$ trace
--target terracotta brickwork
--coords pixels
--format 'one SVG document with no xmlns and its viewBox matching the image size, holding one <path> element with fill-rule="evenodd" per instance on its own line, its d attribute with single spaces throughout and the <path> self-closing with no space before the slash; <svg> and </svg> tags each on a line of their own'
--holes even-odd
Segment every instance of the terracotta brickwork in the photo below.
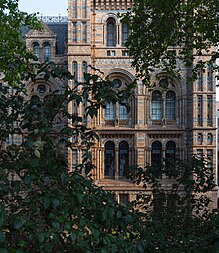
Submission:
<svg viewBox="0 0 219 253">
<path fill-rule="evenodd" d="M 123 140 L 128 144 L 129 150 L 129 165 L 135 165 L 144 166 L 151 163 L 153 143 L 158 140 L 162 145 L 162 155 L 164 158 L 167 151 L 167 144 L 170 140 L 176 144 L 176 155 L 184 160 L 192 155 L 202 151 L 205 156 L 212 154 L 212 162 L 215 169 L 216 157 L 215 102 L 215 92 L 214 79 L 211 80 L 211 87 L 209 89 L 208 81 L 210 74 L 207 70 L 202 72 L 202 90 L 200 90 L 198 80 L 194 83 L 187 84 L 187 80 L 189 71 L 185 67 L 179 63 L 182 78 L 179 80 L 175 79 L 171 79 L 172 86 L 168 88 L 175 93 L 176 97 L 175 119 L 167 119 L 165 116 L 165 102 L 167 98 L 167 93 L 162 93 L 163 116 L 157 120 L 152 119 L 152 93 L 138 81 L 138 84 L 130 101 L 131 109 L 127 120 L 123 125 L 118 116 L 118 105 L 115 105 L 115 119 L 110 121 L 106 119 L 104 110 L 100 111 L 97 119 L 91 123 L 102 139 L 96 145 L 93 152 L 93 160 L 97 167 L 95 174 L 96 183 L 119 194 L 123 193 L 132 196 L 140 189 L 123 178 L 119 174 L 120 162 L 120 144 Z M 81 64 L 85 61 L 103 72 L 105 76 L 113 80 L 117 78 L 122 81 L 122 85 L 131 82 L 135 79 L 135 72 L 131 65 L 131 60 L 127 55 L 126 50 L 122 43 L 123 28 L 117 14 L 123 12 L 131 7 L 131 1 L 115 1 L 107 0 L 85 1 L 69 0 L 68 7 L 68 30 L 70 34 L 68 41 L 68 62 L 69 70 L 72 71 L 72 61 L 78 62 L 78 77 L 80 81 L 82 77 Z M 106 143 L 110 141 L 114 143 L 114 172 L 113 176 L 109 177 L 105 175 L 105 170 L 107 159 Z M 110 27 L 108 25 L 111 21 L 114 22 L 111 26 L 115 26 L 115 38 L 109 43 L 108 35 Z M 83 33 L 81 29 L 83 22 L 86 22 L 87 34 L 86 43 L 82 43 L 82 39 Z M 159 81 L 153 75 L 150 82 L 159 90 Z M 160 74 L 161 78 L 165 77 L 165 73 L 160 73 L 159 70 L 154 74 Z M 71 152 L 69 152 L 70 160 L 73 161 Z M 83 13 L 86 9 L 86 18 L 83 17 Z M 77 39 L 72 37 L 75 32 Z M 74 9 L 77 5 L 77 11 Z"/>
<path fill-rule="evenodd" d="M 193 83 L 187 83 L 190 71 L 179 62 L 178 66 L 181 72 L 181 79 L 171 78 L 157 69 L 151 77 L 151 84 L 158 93 L 153 93 L 143 86 L 140 80 L 137 80 L 137 85 L 129 101 L 130 107 L 129 114 L 118 104 L 112 106 L 107 116 L 105 108 L 100 110 L 97 118 L 93 120 L 87 119 L 88 126 L 94 128 L 101 138 L 93 149 L 93 161 L 97 168 L 93 175 L 97 184 L 108 190 L 114 190 L 117 199 L 128 196 L 129 200 L 133 199 L 136 193 L 141 189 L 125 179 L 125 165 L 135 165 L 144 166 L 151 163 L 153 159 L 161 159 L 173 154 L 182 159 L 186 159 L 195 154 L 209 156 L 216 176 L 216 135 L 215 88 L 214 77 L 211 72 L 211 67 L 200 72 L 197 80 Z M 83 80 L 84 66 L 90 65 L 102 71 L 105 77 L 117 82 L 118 89 L 124 87 L 135 80 L 135 71 L 131 66 L 131 60 L 128 55 L 124 43 L 127 31 L 120 21 L 117 14 L 126 12 L 131 6 L 131 1 L 127 0 L 114 1 L 108 0 L 68 0 L 68 21 L 67 28 L 68 38 L 66 42 L 66 52 L 62 54 L 56 52 L 57 40 L 57 33 L 50 29 L 50 25 L 44 24 L 44 31 L 36 31 L 27 33 L 26 40 L 28 48 L 33 48 L 33 43 L 37 41 L 43 50 L 43 42 L 49 42 L 51 46 L 51 58 L 58 63 L 67 63 L 69 70 L 79 82 Z M 70 170 L 81 161 L 83 150 L 76 148 L 68 151 L 69 166 Z M 83 105 L 79 108 L 73 103 L 69 105 L 69 110 L 83 116 L 84 110 Z M 159 92 L 162 81 L 167 86 L 165 91 Z M 74 80 L 69 82 L 69 86 L 74 85 Z M 212 192 L 212 198 L 216 204 L 215 197 Z M 201 57 L 210 57 L 207 54 Z M 202 59 L 197 57 L 196 62 Z"/>
</svg>

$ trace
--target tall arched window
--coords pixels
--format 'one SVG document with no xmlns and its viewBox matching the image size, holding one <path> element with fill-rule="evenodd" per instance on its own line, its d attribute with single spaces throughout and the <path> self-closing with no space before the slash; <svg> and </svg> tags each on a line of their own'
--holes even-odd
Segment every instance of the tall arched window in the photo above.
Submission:
<svg viewBox="0 0 219 253">
<path fill-rule="evenodd" d="M 129 164 L 129 146 L 127 142 L 123 141 L 121 143 L 120 141 L 119 148 L 119 176 L 126 176 L 127 174 L 127 168 Z"/>
<path fill-rule="evenodd" d="M 166 144 L 165 161 L 166 168 L 168 169 L 170 174 L 169 173 L 170 178 L 173 174 L 173 171 L 170 170 L 175 168 L 175 162 L 176 150 L 176 146 L 175 142 L 171 141 L 168 141 Z M 167 174 L 168 176 L 168 171 L 166 172 Z"/>
<path fill-rule="evenodd" d="M 49 62 L 51 59 L 51 47 L 49 43 L 45 43 L 44 46 L 44 62 Z"/>
<path fill-rule="evenodd" d="M 106 104 L 105 115 L 105 120 L 114 120 L 115 118 L 115 104 L 111 102 L 112 103 L 108 103 Z"/>
<path fill-rule="evenodd" d="M 107 42 L 107 46 L 112 47 L 116 46 L 116 23 L 114 19 L 113 18 L 109 18 L 107 21 L 107 39 L 106 37 Z"/>
<path fill-rule="evenodd" d="M 104 176 L 107 177 L 114 177 L 115 175 L 115 144 L 111 141 L 107 141 L 105 144 L 105 148 L 104 165 Z"/>
<path fill-rule="evenodd" d="M 155 141 L 154 143 L 153 141 L 151 152 L 151 165 L 161 165 L 162 159 L 162 146 L 161 142 L 157 141 Z"/>
<path fill-rule="evenodd" d="M 203 71 L 202 67 L 199 67 L 198 72 L 198 81 L 197 79 L 198 83 L 198 90 L 201 91 L 203 90 Z"/>
<path fill-rule="evenodd" d="M 173 120 L 175 119 L 176 115 L 175 116 L 176 112 L 176 97 L 174 92 L 172 91 L 168 91 L 166 94 L 166 98 L 165 111 L 165 115 L 166 119 Z"/>
<path fill-rule="evenodd" d="M 128 120 L 128 112 L 126 106 L 124 105 L 119 104 L 119 120 Z"/>
<path fill-rule="evenodd" d="M 165 158 L 167 162 L 169 160 L 175 158 L 176 152 L 176 146 L 175 142 L 171 141 L 168 141 L 166 144 L 166 149 Z"/>
<path fill-rule="evenodd" d="M 86 18 L 87 16 L 87 0 L 83 0 L 82 3 L 82 18 Z"/>
<path fill-rule="evenodd" d="M 74 76 L 74 80 L 77 81 L 78 79 L 78 65 L 76 61 L 74 61 L 72 65 L 72 75 Z"/>
<path fill-rule="evenodd" d="M 213 134 L 212 133 L 208 133 L 207 136 L 207 143 L 208 145 L 212 145 L 213 141 Z"/>
<path fill-rule="evenodd" d="M 82 62 L 82 70 L 83 78 L 84 80 L 84 76 L 87 72 L 87 62 L 83 61 L 85 62 Z"/>
<path fill-rule="evenodd" d="M 213 87 L 213 68 L 212 64 L 208 64 L 207 75 L 207 85 L 208 83 L 207 88 L 208 86 L 208 91 L 212 91 Z"/>
<path fill-rule="evenodd" d="M 37 102 L 35 101 L 40 101 L 40 100 L 39 96 L 35 95 L 34 94 L 31 98 L 31 101 Z"/>
<path fill-rule="evenodd" d="M 197 138 L 197 143 L 198 145 L 202 145 L 203 143 L 203 134 L 202 133 L 198 133 Z"/>
<path fill-rule="evenodd" d="M 40 59 L 40 47 L 38 43 L 34 43 L 33 46 L 33 50 L 35 55 L 38 59 L 39 61 Z"/>
<path fill-rule="evenodd" d="M 159 91 L 155 91 L 152 93 L 152 97 L 151 112 L 151 116 L 152 120 L 161 120 L 162 116 L 162 95 Z"/>
<path fill-rule="evenodd" d="M 122 24 L 122 46 L 125 46 L 126 42 L 127 41 L 129 32 L 128 27 L 126 24 Z"/>
</svg>

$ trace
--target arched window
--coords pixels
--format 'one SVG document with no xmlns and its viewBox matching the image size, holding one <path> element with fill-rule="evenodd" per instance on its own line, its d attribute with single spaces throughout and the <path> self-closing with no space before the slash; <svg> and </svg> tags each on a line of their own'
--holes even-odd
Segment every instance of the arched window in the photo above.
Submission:
<svg viewBox="0 0 219 253">
<path fill-rule="evenodd" d="M 114 104 L 111 102 L 106 104 L 105 115 L 105 120 L 114 120 L 115 118 L 115 104 Z"/>
<path fill-rule="evenodd" d="M 198 145 L 202 145 L 203 141 L 203 137 L 202 133 L 198 133 L 197 138 L 197 143 Z"/>
<path fill-rule="evenodd" d="M 175 168 L 175 162 L 176 150 L 176 146 L 175 142 L 171 141 L 168 141 L 166 144 L 165 161 L 166 168 L 168 169 L 170 173 L 169 176 L 173 176 L 172 175 L 171 169 Z M 166 173 L 168 174 L 168 170 Z"/>
<path fill-rule="evenodd" d="M 115 175 L 115 144 L 111 141 L 109 141 L 105 143 L 105 148 L 104 165 L 104 176 L 107 177 L 114 177 Z"/>
<path fill-rule="evenodd" d="M 51 47 L 49 43 L 45 43 L 44 46 L 44 62 L 49 62 L 51 59 Z"/>
<path fill-rule="evenodd" d="M 35 95 L 34 95 L 31 97 L 31 101 L 38 102 L 36 101 L 40 101 L 40 100 L 39 96 Z"/>
<path fill-rule="evenodd" d="M 199 67 L 198 72 L 198 91 L 202 91 L 203 89 L 203 71 L 202 67 Z"/>
<path fill-rule="evenodd" d="M 113 18 L 109 18 L 107 21 L 107 46 L 112 47 L 116 46 L 116 23 L 114 19 Z"/>
<path fill-rule="evenodd" d="M 207 136 L 207 143 L 208 145 L 212 145 L 213 141 L 213 134 L 212 133 L 208 133 Z"/>
<path fill-rule="evenodd" d="M 77 81 L 78 79 L 78 65 L 76 61 L 74 61 L 72 65 L 72 75 L 74 76 L 74 80 Z"/>
<path fill-rule="evenodd" d="M 207 88 L 208 86 L 208 91 L 212 91 L 213 87 L 213 68 L 212 64 L 208 64 L 207 75 L 207 85 L 208 83 Z"/>
<path fill-rule="evenodd" d="M 174 92 L 172 91 L 168 91 L 166 94 L 166 98 L 165 111 L 165 115 L 166 119 L 170 120 L 174 120 L 176 116 L 175 114 L 176 110 L 176 97 Z"/>
<path fill-rule="evenodd" d="M 129 146 L 127 142 L 123 141 L 121 143 L 120 141 L 119 148 L 119 176 L 126 176 L 127 174 L 127 168 L 129 164 Z"/>
<path fill-rule="evenodd" d="M 34 43 L 33 48 L 34 53 L 38 60 L 40 60 L 40 47 L 38 43 Z"/>
<path fill-rule="evenodd" d="M 82 3 L 82 18 L 86 18 L 87 16 L 87 0 L 83 0 Z"/>
<path fill-rule="evenodd" d="M 128 27 L 126 24 L 122 24 L 122 46 L 126 46 L 125 45 L 127 41 L 129 32 Z"/>
<path fill-rule="evenodd" d="M 87 23 L 86 22 L 82 22 L 82 42 L 85 43 L 87 42 Z"/>
<path fill-rule="evenodd" d="M 161 142 L 157 141 L 155 141 L 155 143 L 154 141 L 152 145 L 151 156 L 151 165 L 161 165 L 162 159 L 162 146 Z"/>
<path fill-rule="evenodd" d="M 124 105 L 119 104 L 119 120 L 128 120 L 128 112 L 126 106 Z"/>
<path fill-rule="evenodd" d="M 176 146 L 175 142 L 171 141 L 168 141 L 166 144 L 166 149 L 165 158 L 167 162 L 169 160 L 175 158 L 176 152 Z"/>
<path fill-rule="evenodd" d="M 152 120 L 161 120 L 162 116 L 162 96 L 160 92 L 159 91 L 155 91 L 152 93 L 152 97 L 151 112 L 151 116 Z"/>
<path fill-rule="evenodd" d="M 40 109 L 42 104 L 40 100 L 39 96 L 35 95 L 33 95 L 30 100 L 31 104 L 38 106 L 36 108 Z"/>
<path fill-rule="evenodd" d="M 83 78 L 85 81 L 84 76 L 87 72 L 87 67 L 88 69 L 87 64 L 87 62 L 83 61 L 85 62 L 82 62 L 82 70 Z"/>
</svg>

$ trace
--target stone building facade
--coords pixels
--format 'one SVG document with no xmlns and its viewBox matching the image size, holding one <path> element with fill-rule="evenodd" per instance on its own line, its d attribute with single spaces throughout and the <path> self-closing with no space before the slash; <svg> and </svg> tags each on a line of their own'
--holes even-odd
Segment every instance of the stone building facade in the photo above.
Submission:
<svg viewBox="0 0 219 253">
<path fill-rule="evenodd" d="M 176 156 L 185 160 L 193 155 L 209 156 L 216 176 L 216 138 L 215 85 L 211 65 L 204 71 L 199 71 L 198 78 L 193 84 L 187 82 L 190 71 L 179 62 L 178 66 L 181 73 L 181 79 L 173 78 L 158 70 L 151 76 L 152 92 L 139 81 L 129 100 L 130 112 L 123 106 L 118 104 L 108 104 L 105 109 L 100 110 L 97 118 L 86 123 L 100 135 L 100 140 L 93 149 L 93 161 L 97 168 L 94 175 L 96 184 L 102 186 L 107 190 L 113 190 L 120 202 L 134 199 L 135 195 L 140 189 L 125 178 L 127 165 L 133 165 L 144 166 L 152 163 L 156 164 L 170 157 Z M 128 31 L 127 27 L 121 23 L 117 14 L 126 12 L 131 6 L 131 0 L 68 0 L 68 22 L 45 22 L 43 31 L 29 31 L 26 35 L 27 47 L 33 49 L 41 61 L 48 61 L 47 57 L 59 64 L 67 64 L 69 70 L 78 81 L 83 81 L 83 74 L 87 71 L 89 65 L 101 70 L 107 78 L 113 81 L 115 89 L 120 89 L 135 80 L 135 71 L 131 66 L 131 61 L 125 47 Z M 70 169 L 80 161 L 83 150 L 77 149 L 68 151 Z M 83 108 L 77 108 L 73 103 L 68 109 L 72 112 L 76 109 L 83 117 Z M 29 84 L 30 89 L 36 93 L 39 88 L 34 88 Z M 54 83 L 57 87 L 62 84 Z M 71 80 L 68 85 L 73 85 Z M 209 57 L 207 54 L 201 57 Z M 197 57 L 197 61 L 202 59 Z"/>
</svg>

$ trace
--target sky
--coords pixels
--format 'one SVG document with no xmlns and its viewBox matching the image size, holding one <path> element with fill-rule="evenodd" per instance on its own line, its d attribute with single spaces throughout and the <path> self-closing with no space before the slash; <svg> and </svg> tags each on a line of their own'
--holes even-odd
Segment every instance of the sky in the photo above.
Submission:
<svg viewBox="0 0 219 253">
<path fill-rule="evenodd" d="M 31 13 L 35 13 L 39 12 L 38 16 L 39 15 L 48 16 L 59 16 L 59 14 L 62 16 L 67 16 L 67 0 L 19 0 L 19 9 L 26 12 Z"/>
</svg>

